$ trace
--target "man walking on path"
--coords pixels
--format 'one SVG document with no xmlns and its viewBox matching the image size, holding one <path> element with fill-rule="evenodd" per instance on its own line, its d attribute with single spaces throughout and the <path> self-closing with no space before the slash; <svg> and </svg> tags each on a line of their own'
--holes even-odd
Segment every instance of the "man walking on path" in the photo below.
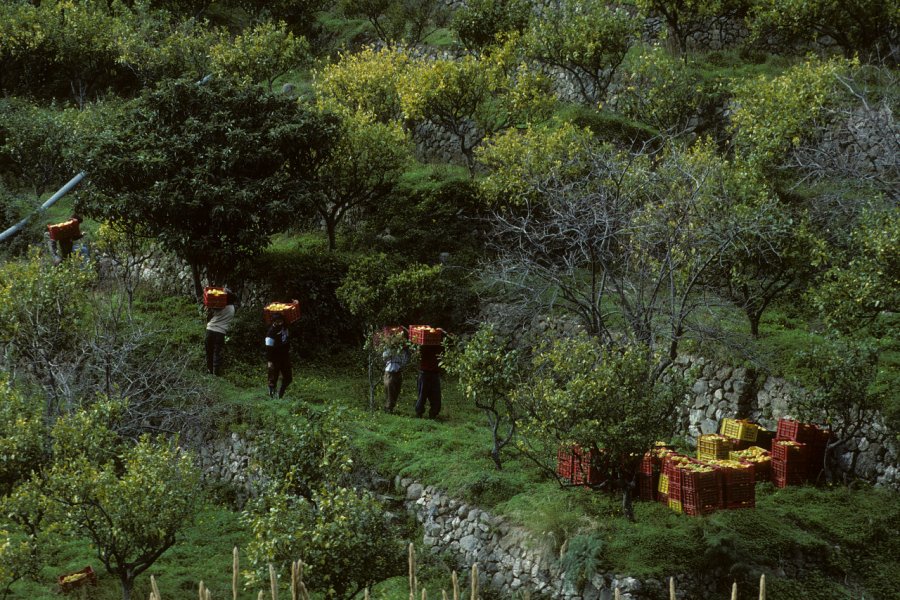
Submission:
<svg viewBox="0 0 900 600">
<path fill-rule="evenodd" d="M 233 293 L 226 288 L 227 299 L 225 308 L 208 310 L 205 346 L 208 372 L 217 376 L 221 375 L 221 369 L 223 358 L 226 334 L 234 317 L 235 310 Z"/>
<path fill-rule="evenodd" d="M 429 419 L 437 417 L 441 409 L 441 394 L 440 367 L 438 361 L 439 355 L 442 349 L 441 345 L 423 345 L 420 349 L 420 362 L 418 382 L 418 398 L 415 408 L 416 417 L 421 418 L 424 413 L 426 399 L 429 404 Z"/>
<path fill-rule="evenodd" d="M 275 313 L 272 317 L 272 322 L 266 334 L 265 343 L 267 358 L 267 368 L 269 397 L 275 398 L 279 375 L 281 376 L 281 386 L 276 397 L 282 398 L 287 388 L 292 381 L 292 367 L 289 349 L 289 331 L 285 323 L 284 318 L 280 313 Z"/>
</svg>

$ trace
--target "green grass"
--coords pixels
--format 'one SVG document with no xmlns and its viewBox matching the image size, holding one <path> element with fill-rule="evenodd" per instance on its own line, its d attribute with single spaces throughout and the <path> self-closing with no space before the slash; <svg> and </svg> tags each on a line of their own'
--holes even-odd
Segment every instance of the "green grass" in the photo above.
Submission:
<svg viewBox="0 0 900 600">
<path fill-rule="evenodd" d="M 232 548 L 245 546 L 247 536 L 239 524 L 237 512 L 214 506 L 204 506 L 193 526 L 185 531 L 180 541 L 165 554 L 143 575 L 136 580 L 132 598 L 148 598 L 150 591 L 149 574 L 155 576 L 163 598 L 185 598 L 196 597 L 198 583 L 202 580 L 216 598 L 231 597 Z M 67 597 L 95 600 L 119 600 L 122 596 L 118 578 L 106 572 L 87 540 L 70 537 L 64 541 L 57 563 L 44 567 L 37 582 L 23 581 L 14 586 L 14 597 L 36 600 L 54 600 L 60 598 L 56 584 L 56 577 L 79 570 L 90 564 L 98 576 L 98 587 L 85 588 L 83 592 L 71 594 Z M 242 593 L 245 598 L 256 598 L 256 591 Z"/>
</svg>

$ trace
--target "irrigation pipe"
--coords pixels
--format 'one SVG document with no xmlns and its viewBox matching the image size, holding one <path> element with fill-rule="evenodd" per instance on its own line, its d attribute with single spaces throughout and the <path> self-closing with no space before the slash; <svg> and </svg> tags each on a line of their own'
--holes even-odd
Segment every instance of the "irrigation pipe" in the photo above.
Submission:
<svg viewBox="0 0 900 600">
<path fill-rule="evenodd" d="M 61 188 L 52 196 L 47 200 L 35 211 L 16 224 L 6 230 L 0 234 L 0 241 L 3 241 L 20 231 L 27 223 L 31 217 L 43 212 L 61 198 L 80 182 L 85 176 L 85 172 L 80 172 Z"/>
</svg>

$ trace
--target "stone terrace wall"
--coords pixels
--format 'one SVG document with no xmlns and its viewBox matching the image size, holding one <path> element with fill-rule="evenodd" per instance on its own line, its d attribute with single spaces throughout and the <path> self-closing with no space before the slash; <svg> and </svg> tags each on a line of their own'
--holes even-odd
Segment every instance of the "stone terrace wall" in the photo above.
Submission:
<svg viewBox="0 0 900 600">
<path fill-rule="evenodd" d="M 679 433 L 694 438 L 701 434 L 716 432 L 722 418 L 747 417 L 770 429 L 775 430 L 779 418 L 796 416 L 792 409 L 792 400 L 804 392 L 780 378 L 755 374 L 745 369 L 718 365 L 702 357 L 680 356 L 675 365 L 675 371 L 682 374 L 696 368 L 699 374 L 692 387 L 690 401 L 681 408 Z M 882 418 L 878 417 L 864 427 L 862 435 L 837 449 L 837 467 L 878 485 L 900 489 L 900 459 L 895 434 L 886 427 Z"/>
</svg>

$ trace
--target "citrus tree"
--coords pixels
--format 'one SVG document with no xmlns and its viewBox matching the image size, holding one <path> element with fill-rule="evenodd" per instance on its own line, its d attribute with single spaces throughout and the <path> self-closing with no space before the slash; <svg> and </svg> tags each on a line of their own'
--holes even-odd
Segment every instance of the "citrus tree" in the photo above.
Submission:
<svg viewBox="0 0 900 600">
<path fill-rule="evenodd" d="M 338 131 L 332 118 L 300 105 L 285 96 L 270 94 L 257 87 L 237 86 L 225 80 L 214 79 L 201 86 L 191 81 L 168 81 L 134 101 L 117 127 L 98 133 L 87 142 L 87 170 L 91 173 L 83 206 L 85 213 L 110 222 L 119 222 L 154 233 L 160 245 L 191 265 L 197 298 L 202 292 L 202 279 L 221 284 L 239 266 L 268 246 L 270 234 L 286 229 L 303 209 L 315 165 L 326 156 Z"/>
<path fill-rule="evenodd" d="M 402 548 L 391 540 L 382 508 L 369 492 L 357 491 L 348 485 L 347 476 L 352 468 L 349 438 L 343 425 L 348 416 L 339 410 L 317 411 L 300 406 L 290 421 L 278 420 L 265 429 L 271 433 L 259 441 L 259 454 L 255 463 L 268 481 L 266 490 L 243 511 L 242 519 L 252 535 L 247 550 L 251 568 L 245 572 L 249 585 L 255 585 L 267 579 L 269 563 L 282 571 L 290 568 L 291 562 L 300 558 L 310 584 L 332 598 L 351 598 L 364 588 L 397 572 L 402 558 Z"/>
<path fill-rule="evenodd" d="M 642 347 L 626 345 L 615 347 L 601 345 L 595 338 L 580 334 L 573 337 L 549 340 L 535 350 L 530 367 L 533 375 L 514 390 L 512 401 L 518 416 L 519 448 L 538 465 L 556 476 L 557 449 L 578 445 L 604 478 L 596 485 L 622 491 L 623 513 L 633 521 L 632 490 L 639 460 L 657 440 L 668 437 L 674 428 L 672 416 L 685 391 L 678 381 L 668 384 L 654 380 L 652 374 L 657 360 Z"/>
<path fill-rule="evenodd" d="M 119 578 L 123 600 L 129 600 L 136 579 L 177 542 L 179 532 L 193 520 L 201 504 L 200 474 L 191 457 L 173 441 L 142 436 L 135 444 L 118 437 L 109 427 L 117 418 L 117 406 L 100 403 L 89 409 L 60 419 L 52 429 L 54 462 L 45 472 L 41 490 L 50 501 L 53 518 L 91 542 L 100 561 L 111 575 Z"/>
</svg>

